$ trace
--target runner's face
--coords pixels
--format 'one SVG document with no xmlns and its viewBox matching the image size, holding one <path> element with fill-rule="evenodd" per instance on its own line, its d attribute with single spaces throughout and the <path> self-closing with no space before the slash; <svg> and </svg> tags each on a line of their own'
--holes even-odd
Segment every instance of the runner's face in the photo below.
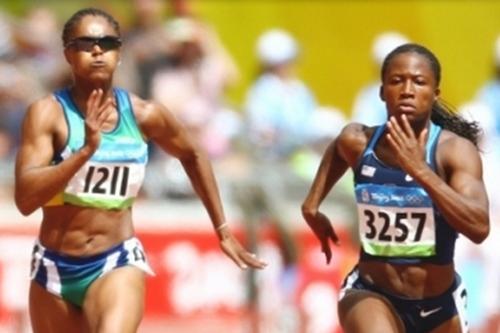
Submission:
<svg viewBox="0 0 500 333">
<path fill-rule="evenodd" d="M 398 118 L 405 114 L 411 122 L 420 120 L 429 119 L 433 104 L 437 100 L 439 93 L 435 76 L 428 59 L 424 56 L 414 52 L 406 52 L 395 56 L 388 65 L 384 74 L 380 95 L 385 102 L 389 117 L 394 116 Z"/>
<path fill-rule="evenodd" d="M 68 42 L 65 47 L 65 56 L 71 66 L 76 79 L 80 77 L 92 80 L 103 81 L 107 81 L 112 79 L 113 73 L 119 61 L 119 57 L 121 42 L 117 33 L 111 24 L 104 17 L 88 15 L 82 18 L 80 22 L 75 27 Z"/>
</svg>

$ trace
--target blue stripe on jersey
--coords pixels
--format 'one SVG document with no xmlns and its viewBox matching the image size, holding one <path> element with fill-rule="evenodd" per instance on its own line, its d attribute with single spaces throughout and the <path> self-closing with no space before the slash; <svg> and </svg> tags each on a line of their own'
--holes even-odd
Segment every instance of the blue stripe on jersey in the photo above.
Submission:
<svg viewBox="0 0 500 333">
<path fill-rule="evenodd" d="M 402 207 L 406 208 L 419 207 L 432 207 L 432 201 L 423 188 L 415 187 L 407 187 L 403 188 L 399 187 L 373 184 L 360 184 L 357 186 L 356 197 L 358 202 L 370 205 L 374 205 L 384 207 Z"/>
<path fill-rule="evenodd" d="M 101 162 L 117 162 L 115 163 L 123 162 L 127 162 L 138 163 L 143 164 L 147 162 L 148 157 L 147 153 L 148 147 L 142 143 L 131 143 L 127 144 L 123 143 L 116 144 L 112 143 L 102 143 L 100 146 L 101 149 L 97 150 L 94 154 L 91 159 L 92 161 Z"/>
</svg>

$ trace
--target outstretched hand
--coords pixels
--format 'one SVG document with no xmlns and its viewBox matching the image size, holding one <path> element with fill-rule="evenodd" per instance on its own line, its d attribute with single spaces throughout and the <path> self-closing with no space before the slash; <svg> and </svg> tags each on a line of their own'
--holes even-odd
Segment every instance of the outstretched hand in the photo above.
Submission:
<svg viewBox="0 0 500 333">
<path fill-rule="evenodd" d="M 312 216 L 307 217 L 306 220 L 307 223 L 314 233 L 316 237 L 320 242 L 322 251 L 325 255 L 326 259 L 326 263 L 329 264 L 331 260 L 332 256 L 332 251 L 330 245 L 330 241 L 336 245 L 340 245 L 339 239 L 327 216 L 320 212 L 318 212 Z"/>
<path fill-rule="evenodd" d="M 231 259 L 242 269 L 246 269 L 249 267 L 253 268 L 262 269 L 266 267 L 267 263 L 257 258 L 255 254 L 246 251 L 236 238 L 227 230 L 222 230 L 221 235 L 220 246 L 223 252 Z"/>
<path fill-rule="evenodd" d="M 87 101 L 85 119 L 85 144 L 94 151 L 98 148 L 100 142 L 101 134 L 100 134 L 106 121 L 114 110 L 114 100 L 111 98 L 107 98 L 103 100 L 104 93 L 102 89 L 94 89 L 90 95 Z"/>
<path fill-rule="evenodd" d="M 408 120 L 406 115 L 402 115 L 400 123 L 395 117 L 391 117 L 387 123 L 388 131 L 387 138 L 391 147 L 392 148 L 397 159 L 399 166 L 409 174 L 413 176 L 418 169 L 426 166 L 425 157 L 425 151 L 428 133 L 428 129 L 424 129 L 417 137 Z"/>
</svg>

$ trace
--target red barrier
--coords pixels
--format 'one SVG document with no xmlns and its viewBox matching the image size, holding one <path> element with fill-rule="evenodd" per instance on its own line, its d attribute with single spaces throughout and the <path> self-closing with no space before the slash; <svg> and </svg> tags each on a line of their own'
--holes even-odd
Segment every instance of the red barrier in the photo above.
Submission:
<svg viewBox="0 0 500 333">
<path fill-rule="evenodd" d="M 262 332 L 278 331 L 276 327 L 287 330 L 282 325 L 294 325 L 301 328 L 299 332 L 329 333 L 338 331 L 336 311 L 336 298 L 341 281 L 355 261 L 357 254 L 344 230 L 337 230 L 342 239 L 342 247 L 334 247 L 332 263 L 327 266 L 317 241 L 309 230 L 296 230 L 294 237 L 299 247 L 298 263 L 285 268 L 276 237 L 270 229 L 260 231 L 259 256 L 270 263 L 265 270 L 257 272 L 254 277 L 258 291 L 255 303 L 249 301 L 249 271 L 241 271 L 220 251 L 217 240 L 212 230 L 178 231 L 170 230 L 138 231 L 138 236 L 143 243 L 150 263 L 157 276 L 147 278 L 146 312 L 144 322 L 159 319 L 185 321 L 203 318 L 221 318 L 234 323 L 235 318 L 245 317 L 248 325 L 258 325 Z M 26 313 L 30 253 L 35 237 L 35 231 L 11 229 L 0 232 L 0 326 L 14 320 L 21 313 Z M 252 318 L 258 319 L 252 324 Z"/>
</svg>

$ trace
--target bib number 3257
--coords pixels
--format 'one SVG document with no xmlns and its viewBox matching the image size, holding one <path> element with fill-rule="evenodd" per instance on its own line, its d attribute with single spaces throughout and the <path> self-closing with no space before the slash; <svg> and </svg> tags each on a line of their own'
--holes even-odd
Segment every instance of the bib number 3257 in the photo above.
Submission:
<svg viewBox="0 0 500 333">
<path fill-rule="evenodd" d="M 363 212 L 366 219 L 365 224 L 366 227 L 364 235 L 368 240 L 376 240 L 384 242 L 420 242 L 426 221 L 427 214 L 422 212 L 398 212 L 389 214 L 387 211 L 373 211 L 366 208 Z"/>
</svg>

